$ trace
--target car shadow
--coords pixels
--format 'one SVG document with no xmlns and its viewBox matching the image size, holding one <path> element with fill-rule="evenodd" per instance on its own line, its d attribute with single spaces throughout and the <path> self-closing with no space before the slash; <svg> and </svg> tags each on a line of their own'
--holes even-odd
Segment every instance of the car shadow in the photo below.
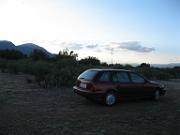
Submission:
<svg viewBox="0 0 180 135">
<path fill-rule="evenodd" d="M 172 99 L 168 97 L 163 97 L 161 98 L 157 101 L 156 101 L 152 99 L 126 99 L 120 100 L 113 106 L 132 105 L 136 105 L 140 104 L 138 105 L 144 104 L 148 104 L 146 105 L 153 104 L 160 104 L 158 103 L 162 104 L 167 103 L 172 101 Z M 104 107 L 109 107 L 105 105 L 102 101 L 92 100 L 84 98 L 82 98 L 81 101 L 81 103 L 85 105 L 85 106 L 89 106 Z"/>
</svg>

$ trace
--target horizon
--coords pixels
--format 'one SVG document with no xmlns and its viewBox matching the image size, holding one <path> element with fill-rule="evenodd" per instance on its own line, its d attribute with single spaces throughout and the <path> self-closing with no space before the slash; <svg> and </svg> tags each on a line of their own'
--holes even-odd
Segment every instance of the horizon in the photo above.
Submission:
<svg viewBox="0 0 180 135">
<path fill-rule="evenodd" d="M 180 66 L 180 63 L 167 63 L 163 64 L 155 63 L 149 63 L 145 62 L 137 63 L 110 63 L 112 62 L 109 63 L 105 61 L 102 61 L 100 60 L 101 63 L 105 63 L 104 62 L 108 64 L 115 64 L 126 65 L 130 65 L 134 67 L 138 66 L 143 63 L 149 64 L 153 67 L 161 67 L 159 68 L 173 67 Z M 2 41 L 9 42 L 13 43 L 15 46 L 19 46 L 29 44 L 41 47 L 47 51 L 52 54 L 54 55 L 58 55 L 58 53 L 53 53 L 49 52 L 50 51 L 44 48 L 43 47 L 31 42 L 23 43 L 25 44 L 16 45 L 12 42 L 8 40 L 0 40 L 0 43 Z M 77 57 L 77 60 L 81 60 L 82 59 L 87 58 L 90 56 L 88 56 L 86 57 L 78 59 Z M 73 50 L 67 50 L 67 48 L 65 48 L 65 52 L 66 51 L 70 51 L 69 52 Z M 64 50 L 60 50 L 60 51 L 64 51 Z M 75 51 L 74 53 L 76 53 Z M 91 57 L 92 57 L 91 55 L 90 58 Z"/>
<path fill-rule="evenodd" d="M 138 0 L 134 1 L 124 0 L 111 0 L 113 1 L 101 0 L 98 1 L 94 0 L 64 0 L 60 1 L 56 0 L 34 0 L 30 1 L 24 0 L 0 0 L 0 16 L 3 18 L 0 24 L 1 34 L 0 40 L 7 40 L 13 42 L 16 46 L 25 43 L 33 43 L 42 47 L 52 53 L 57 53 L 61 50 L 68 48 L 78 54 L 80 59 L 89 56 L 95 56 L 103 62 L 112 63 L 127 63 L 125 64 L 136 63 L 163 64 L 176 63 L 180 63 L 180 38 L 179 40 L 180 32 L 180 17 L 179 12 L 180 2 L 173 0 L 170 1 L 166 0 L 156 0 L 148 1 Z"/>
</svg>

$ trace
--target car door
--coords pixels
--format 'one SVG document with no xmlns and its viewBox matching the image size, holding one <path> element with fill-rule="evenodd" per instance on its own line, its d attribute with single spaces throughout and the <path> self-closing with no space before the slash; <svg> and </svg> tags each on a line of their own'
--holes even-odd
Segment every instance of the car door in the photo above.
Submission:
<svg viewBox="0 0 180 135">
<path fill-rule="evenodd" d="M 114 84 L 115 86 L 116 84 L 116 88 L 118 92 L 119 97 L 125 97 L 127 98 L 131 96 L 132 94 L 133 96 L 133 92 L 130 86 L 131 81 L 130 80 L 129 76 L 128 76 L 127 72 L 121 71 L 117 72 L 115 72 L 112 76 L 112 81 Z"/>
<path fill-rule="evenodd" d="M 97 78 L 98 82 L 97 80 L 96 86 L 98 90 L 99 89 L 104 92 L 105 92 L 110 89 L 113 89 L 113 82 L 112 84 L 110 77 L 111 79 L 111 76 L 112 72 L 108 71 L 102 71 L 104 72 L 100 72 Z"/>
<path fill-rule="evenodd" d="M 131 87 L 135 94 L 135 95 L 137 98 L 141 97 L 145 97 L 149 96 L 152 92 L 151 88 L 148 84 L 146 80 L 140 75 L 136 73 L 130 72 L 129 74 L 132 84 L 131 82 Z"/>
</svg>

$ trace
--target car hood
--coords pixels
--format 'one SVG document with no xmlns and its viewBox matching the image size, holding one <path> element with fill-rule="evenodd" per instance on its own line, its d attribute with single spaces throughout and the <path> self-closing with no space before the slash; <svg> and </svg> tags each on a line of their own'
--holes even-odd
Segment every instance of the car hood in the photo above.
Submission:
<svg viewBox="0 0 180 135">
<path fill-rule="evenodd" d="M 161 83 L 156 81 L 151 81 L 150 79 L 149 83 L 153 84 L 161 88 L 164 88 L 165 86 L 165 85 Z"/>
</svg>

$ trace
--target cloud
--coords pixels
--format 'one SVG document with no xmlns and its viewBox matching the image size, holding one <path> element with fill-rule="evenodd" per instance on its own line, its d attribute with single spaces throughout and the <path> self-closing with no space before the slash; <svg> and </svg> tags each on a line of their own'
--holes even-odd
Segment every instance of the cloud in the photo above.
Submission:
<svg viewBox="0 0 180 135">
<path fill-rule="evenodd" d="M 86 45 L 86 48 L 91 49 L 97 48 L 98 46 L 98 44 L 94 44 L 96 45 Z"/>
<path fill-rule="evenodd" d="M 140 44 L 140 42 L 136 41 L 131 41 L 127 42 L 119 42 L 121 43 L 116 42 L 112 42 L 111 44 L 116 46 L 117 50 L 118 48 L 121 49 L 132 51 L 138 52 L 145 53 L 151 52 L 155 50 L 155 48 L 150 48 L 152 47 L 148 48 L 150 47 L 145 47 Z"/>
<path fill-rule="evenodd" d="M 61 45 L 61 47 L 66 48 L 73 50 L 76 50 L 87 49 L 85 48 L 90 49 L 99 49 L 99 44 L 89 44 L 85 43 L 81 44 L 83 43 L 71 42 L 63 42 L 59 45 Z"/>
<path fill-rule="evenodd" d="M 61 45 L 63 48 L 67 48 L 73 50 L 79 50 L 83 49 L 83 44 L 71 42 L 70 43 L 66 42 L 62 42 Z"/>
<path fill-rule="evenodd" d="M 137 41 L 121 42 L 111 42 L 107 44 L 98 44 L 100 43 L 94 44 L 85 43 L 71 42 L 60 42 L 57 40 L 47 41 L 41 40 L 42 44 L 46 42 L 46 43 L 54 46 L 58 46 L 65 49 L 66 48 L 70 50 L 88 50 L 86 49 L 91 50 L 97 52 L 112 51 L 112 49 L 115 51 L 125 50 L 137 52 L 143 53 L 147 53 L 151 52 L 155 50 L 155 48 L 150 47 L 146 47 L 141 44 L 141 43 Z"/>
<path fill-rule="evenodd" d="M 83 49 L 83 45 L 82 44 L 74 43 L 68 48 L 74 50 L 78 50 Z"/>
<path fill-rule="evenodd" d="M 97 49 L 94 51 L 99 53 L 103 51 L 100 49 Z"/>
</svg>

